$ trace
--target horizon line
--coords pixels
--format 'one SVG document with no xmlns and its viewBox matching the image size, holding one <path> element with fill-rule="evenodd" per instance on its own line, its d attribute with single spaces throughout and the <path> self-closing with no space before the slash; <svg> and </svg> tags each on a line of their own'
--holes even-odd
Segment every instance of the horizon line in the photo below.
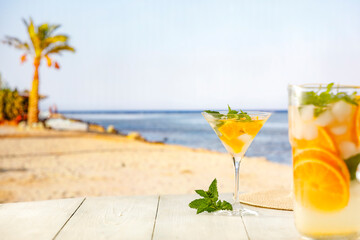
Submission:
<svg viewBox="0 0 360 240">
<path fill-rule="evenodd" d="M 187 109 L 175 110 L 168 110 L 170 109 L 160 110 L 157 109 L 153 110 L 64 110 L 58 111 L 58 113 L 65 114 L 96 114 L 105 113 L 109 114 L 120 113 L 196 113 L 205 111 L 203 110 L 191 110 Z M 246 109 L 243 111 L 258 111 L 277 112 L 287 112 L 287 109 Z M 222 109 L 215 109 L 218 111 L 222 111 Z"/>
</svg>

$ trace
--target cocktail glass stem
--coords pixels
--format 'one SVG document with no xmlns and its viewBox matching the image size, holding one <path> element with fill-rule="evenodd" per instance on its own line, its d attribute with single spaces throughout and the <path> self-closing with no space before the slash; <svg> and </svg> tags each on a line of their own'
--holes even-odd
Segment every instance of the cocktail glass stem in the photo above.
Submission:
<svg viewBox="0 0 360 240">
<path fill-rule="evenodd" d="M 233 211 L 233 215 L 241 215 L 241 216 L 245 215 L 258 216 L 258 213 L 255 211 L 248 209 L 244 208 L 240 202 L 239 195 L 240 195 L 239 182 L 239 178 L 241 159 L 242 161 L 243 157 L 233 157 L 233 161 L 235 169 L 235 187 L 234 196 Z"/>
<path fill-rule="evenodd" d="M 235 183 L 234 200 L 234 205 L 240 205 L 239 194 L 240 194 L 239 185 L 239 176 L 240 166 L 242 158 L 240 157 L 233 157 L 233 161 L 235 169 Z"/>
</svg>

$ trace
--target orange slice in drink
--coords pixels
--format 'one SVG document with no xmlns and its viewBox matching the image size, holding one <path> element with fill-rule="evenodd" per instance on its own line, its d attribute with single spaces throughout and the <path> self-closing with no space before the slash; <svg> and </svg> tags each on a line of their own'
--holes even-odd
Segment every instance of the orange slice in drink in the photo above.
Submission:
<svg viewBox="0 0 360 240">
<path fill-rule="evenodd" d="M 314 158 L 322 161 L 329 164 L 342 174 L 344 178 L 349 187 L 350 181 L 350 176 L 349 171 L 346 164 L 342 159 L 330 152 L 320 148 L 307 148 L 309 149 L 304 149 L 296 151 L 293 158 L 294 166 L 299 162 L 303 160 L 313 159 Z"/>
<path fill-rule="evenodd" d="M 241 122 L 233 120 L 227 120 L 222 126 L 218 128 L 218 131 L 225 137 L 229 139 L 237 138 L 239 136 L 245 133 L 246 133 L 252 136 L 255 136 L 263 126 L 264 122 L 263 120 L 254 120 L 250 122 Z"/>
<path fill-rule="evenodd" d="M 242 151 L 243 147 L 246 144 L 243 141 L 237 138 L 229 139 L 227 137 L 223 136 L 220 137 L 221 141 L 222 141 L 231 148 L 234 153 L 240 153 Z"/>
<path fill-rule="evenodd" d="M 256 136 L 258 132 L 259 132 L 265 122 L 262 120 L 254 120 L 251 122 L 242 122 L 241 124 L 245 133 L 250 134 L 248 135 Z"/>
<path fill-rule="evenodd" d="M 347 182 L 344 178 L 341 171 L 338 170 L 330 164 L 314 157 L 298 161 L 294 166 L 294 191 L 296 199 L 299 203 L 305 207 L 320 211 L 331 212 L 340 210 L 347 206 L 349 199 L 349 186 Z"/>
<path fill-rule="evenodd" d="M 222 126 L 218 128 L 218 131 L 226 138 L 230 140 L 237 137 L 243 133 L 244 133 L 243 128 L 240 123 L 240 122 L 233 121 L 231 120 L 227 120 Z"/>
<path fill-rule="evenodd" d="M 360 103 L 359 101 L 359 106 L 357 108 L 355 116 L 355 129 L 357 138 L 357 142 L 360 147 Z M 360 100 L 360 97 L 359 98 Z"/>
<path fill-rule="evenodd" d="M 294 139 L 294 148 L 298 149 L 313 148 L 319 148 L 324 149 L 337 154 L 338 152 L 337 148 L 333 140 L 330 135 L 324 128 L 320 127 L 318 127 L 318 135 L 315 139 L 311 140 L 299 139 Z"/>
</svg>

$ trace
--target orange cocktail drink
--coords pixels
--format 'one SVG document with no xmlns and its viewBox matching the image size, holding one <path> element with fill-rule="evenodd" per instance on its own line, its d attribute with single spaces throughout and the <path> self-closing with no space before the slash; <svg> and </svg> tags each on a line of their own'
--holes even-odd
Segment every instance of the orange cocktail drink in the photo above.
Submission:
<svg viewBox="0 0 360 240">
<path fill-rule="evenodd" d="M 360 160 L 360 87 L 352 86 L 330 85 L 305 85 L 289 87 L 289 136 L 293 154 L 293 181 L 295 224 L 301 234 L 314 239 L 332 238 L 337 239 L 350 239 L 358 235 L 360 231 L 360 188 L 358 167 Z"/>
<path fill-rule="evenodd" d="M 270 117 L 271 113 L 255 111 L 250 112 L 238 111 L 232 109 L 228 105 L 228 111 L 220 111 L 220 112 L 208 110 L 201 113 L 215 132 L 228 152 L 232 157 L 235 169 L 235 180 L 234 203 L 232 204 L 233 210 L 225 215 L 243 216 L 248 215 L 258 215 L 258 213 L 252 210 L 243 207 L 240 203 L 239 197 L 240 193 L 239 188 L 239 176 L 240 164 L 245 154 L 245 153 L 255 137 L 268 119 Z"/>
</svg>

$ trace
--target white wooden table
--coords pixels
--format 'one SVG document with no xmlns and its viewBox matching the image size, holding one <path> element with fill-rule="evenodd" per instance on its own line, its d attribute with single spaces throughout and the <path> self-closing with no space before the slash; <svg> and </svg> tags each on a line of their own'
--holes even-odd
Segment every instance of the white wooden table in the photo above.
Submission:
<svg viewBox="0 0 360 240">
<path fill-rule="evenodd" d="M 84 239 L 88 240 L 111 239 L 148 239 L 161 240 L 184 239 L 188 240 L 203 239 L 209 240 L 214 239 L 258 240 L 262 239 L 267 240 L 271 239 L 284 240 L 300 239 L 293 222 L 293 213 L 288 211 L 282 211 L 249 207 L 258 211 L 261 215 L 257 217 L 252 216 L 240 217 L 218 216 L 205 213 L 197 215 L 195 210 L 188 207 L 188 203 L 197 197 L 194 195 L 174 195 L 170 196 L 142 196 L 120 197 L 96 197 L 67 199 L 32 202 L 0 204 L 0 239 L 6 240 L 19 239 L 30 239 L 43 240 L 54 239 L 58 240 L 71 239 Z M 231 194 L 221 195 L 222 199 L 231 200 Z"/>
</svg>

